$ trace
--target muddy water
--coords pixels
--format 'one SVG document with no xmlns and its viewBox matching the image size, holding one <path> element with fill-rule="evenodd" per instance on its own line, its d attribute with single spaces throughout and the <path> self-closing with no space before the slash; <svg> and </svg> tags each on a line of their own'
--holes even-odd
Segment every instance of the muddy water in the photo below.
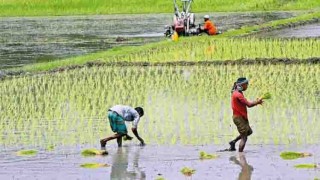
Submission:
<svg viewBox="0 0 320 180">
<path fill-rule="evenodd" d="M 126 179 L 154 179 L 160 175 L 166 179 L 192 179 L 196 180 L 223 179 L 313 179 L 320 176 L 320 170 L 295 169 L 293 166 L 297 164 L 310 163 L 316 163 L 320 162 L 320 158 L 316 153 L 320 151 L 319 146 L 292 147 L 279 145 L 280 146 L 268 145 L 252 145 L 249 140 L 246 152 L 242 154 L 235 152 L 215 152 L 226 147 L 212 145 L 196 146 L 166 146 L 148 145 L 144 147 L 139 147 L 132 142 L 126 144 L 121 148 L 117 148 L 115 144 L 108 145 L 109 155 L 103 157 L 99 156 L 86 158 L 80 156 L 81 148 L 89 148 L 86 145 L 75 147 L 60 149 L 50 152 L 43 151 L 34 157 L 15 157 L 12 151 L 2 152 L 0 155 L 0 178 L 5 179 L 109 179 L 121 180 Z M 282 151 L 293 150 L 314 153 L 316 156 L 294 160 L 282 160 L 279 155 Z M 79 167 L 83 163 L 104 163 L 111 166 L 97 169 L 86 169 Z M 212 160 L 199 160 L 199 151 L 204 151 L 219 155 L 219 158 Z M 196 170 L 195 174 L 191 177 L 186 177 L 179 172 L 184 167 L 189 167 Z"/>
<path fill-rule="evenodd" d="M 269 32 L 263 33 L 254 36 L 259 37 L 266 37 L 285 38 L 292 38 L 292 37 L 296 38 L 319 37 L 320 37 L 320 23 L 316 23 L 318 24 L 312 24 L 301 26 L 296 27 L 292 28 L 288 28 L 280 30 L 277 30 Z"/>
<path fill-rule="evenodd" d="M 0 18 L 0 69 L 19 66 L 32 63 L 43 62 L 81 55 L 109 49 L 116 46 L 139 45 L 155 41 L 159 41 L 163 39 L 164 26 L 172 23 L 172 14 L 149 14 L 147 15 L 117 15 L 95 16 L 51 17 L 35 17 L 13 18 Z M 234 29 L 246 25 L 260 24 L 268 21 L 296 16 L 298 13 L 286 12 L 278 12 L 274 13 L 209 13 L 220 30 L 224 31 L 230 29 Z M 204 14 L 196 14 L 197 19 L 196 24 L 201 23 Z"/>
</svg>

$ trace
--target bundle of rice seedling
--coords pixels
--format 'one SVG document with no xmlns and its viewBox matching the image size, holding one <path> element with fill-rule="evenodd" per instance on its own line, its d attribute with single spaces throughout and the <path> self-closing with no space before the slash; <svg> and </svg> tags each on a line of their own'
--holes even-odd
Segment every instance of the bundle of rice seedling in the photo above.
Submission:
<svg viewBox="0 0 320 180">
<path fill-rule="evenodd" d="M 105 150 L 90 149 L 85 149 L 87 150 L 84 150 L 80 153 L 84 156 L 89 156 L 102 155 L 106 155 L 109 153 Z"/>
<path fill-rule="evenodd" d="M 18 151 L 16 154 L 19 156 L 34 156 L 39 152 L 36 150 L 21 150 L 22 151 Z"/>
<path fill-rule="evenodd" d="M 180 172 L 187 176 L 190 176 L 195 173 L 196 170 L 186 167 L 182 168 Z"/>
<path fill-rule="evenodd" d="M 211 154 L 207 154 L 206 152 L 202 151 L 200 153 L 200 159 L 214 159 L 218 157 L 217 155 Z"/>
<path fill-rule="evenodd" d="M 308 153 L 292 152 L 282 152 L 280 156 L 284 159 L 286 160 L 290 160 L 300 158 L 312 156 L 312 154 Z"/>
<path fill-rule="evenodd" d="M 87 168 L 97 168 L 103 167 L 107 167 L 111 166 L 107 164 L 93 163 L 84 163 L 86 164 L 81 164 L 80 167 Z"/>
<path fill-rule="evenodd" d="M 271 94 L 268 92 L 264 94 L 259 98 L 264 99 L 271 99 Z"/>
</svg>

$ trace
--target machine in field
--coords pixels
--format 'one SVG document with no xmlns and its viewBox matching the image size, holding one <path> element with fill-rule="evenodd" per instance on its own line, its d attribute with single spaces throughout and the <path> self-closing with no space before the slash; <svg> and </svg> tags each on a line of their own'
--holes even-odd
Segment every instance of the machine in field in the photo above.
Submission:
<svg viewBox="0 0 320 180">
<path fill-rule="evenodd" d="M 181 0 L 182 4 L 182 11 L 180 12 L 178 7 L 177 0 L 174 0 L 174 10 L 173 25 L 168 25 L 165 27 L 165 31 L 166 30 L 164 34 L 169 37 L 174 34 L 174 30 L 180 36 L 186 36 L 195 35 L 199 34 L 199 31 L 195 23 L 195 14 L 191 12 L 191 5 L 193 1 L 194 0 Z"/>
</svg>

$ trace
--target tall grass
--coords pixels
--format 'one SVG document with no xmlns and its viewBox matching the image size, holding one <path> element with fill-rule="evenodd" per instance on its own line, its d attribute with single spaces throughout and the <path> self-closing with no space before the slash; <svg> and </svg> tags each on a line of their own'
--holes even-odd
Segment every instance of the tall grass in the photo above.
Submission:
<svg viewBox="0 0 320 180">
<path fill-rule="evenodd" d="M 91 14 L 104 14 L 127 13 L 154 13 L 173 12 L 173 5 L 172 0 L 161 1 L 139 0 L 84 0 L 52 0 L 48 1 L 40 0 L 2 0 L 0 3 L 0 16 L 23 16 L 56 15 L 68 15 Z M 217 0 L 196 0 L 193 6 L 193 10 L 196 12 L 204 12 L 247 11 L 282 10 L 306 10 L 320 7 L 319 1 L 315 0 L 310 0 L 306 1 L 300 0 L 292 1 L 280 0 L 282 1 L 274 0 L 247 0 L 243 1 L 227 0 L 223 1 Z"/>
<path fill-rule="evenodd" d="M 141 119 L 139 130 L 147 143 L 156 144 L 224 144 L 234 137 L 237 133 L 231 118 L 230 97 L 230 89 L 234 81 L 240 76 L 247 76 L 250 80 L 250 86 L 245 94 L 250 99 L 254 99 L 269 91 L 274 96 L 262 106 L 249 110 L 249 118 L 255 133 L 250 139 L 250 143 L 277 144 L 313 144 L 319 142 L 319 103 L 320 65 L 248 65 L 244 66 L 234 65 L 221 65 L 217 66 L 167 67 L 97 67 L 53 74 L 28 77 L 20 77 L 0 82 L 0 123 L 0 145 L 7 147 L 26 146 L 71 145 L 83 143 L 98 145 L 99 139 L 112 133 L 106 118 L 106 112 L 109 107 L 116 104 L 125 104 L 133 106 L 144 106 L 146 115 Z"/>
</svg>

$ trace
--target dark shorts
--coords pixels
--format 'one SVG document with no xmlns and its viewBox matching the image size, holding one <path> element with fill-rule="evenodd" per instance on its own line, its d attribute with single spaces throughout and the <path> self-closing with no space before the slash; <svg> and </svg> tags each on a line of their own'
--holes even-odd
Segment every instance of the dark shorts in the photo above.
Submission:
<svg viewBox="0 0 320 180">
<path fill-rule="evenodd" d="M 117 113 L 112 111 L 108 111 L 108 117 L 111 128 L 113 132 L 120 134 L 127 134 L 127 129 L 125 123 L 125 122 L 122 116 L 118 115 Z"/>
<path fill-rule="evenodd" d="M 249 121 L 243 118 L 244 117 L 237 116 L 233 116 L 233 121 L 234 123 L 237 127 L 237 129 L 240 134 L 240 135 L 244 135 L 248 136 L 252 134 L 253 131 L 252 130 L 249 124 Z"/>
</svg>

